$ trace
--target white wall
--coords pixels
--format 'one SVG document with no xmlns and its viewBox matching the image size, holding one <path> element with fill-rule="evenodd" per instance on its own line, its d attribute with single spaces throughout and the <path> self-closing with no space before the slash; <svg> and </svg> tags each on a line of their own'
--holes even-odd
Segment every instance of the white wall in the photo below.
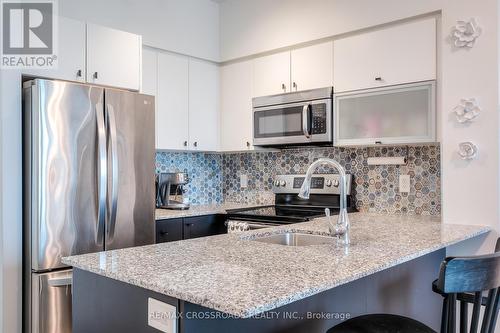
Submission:
<svg viewBox="0 0 500 333">
<path fill-rule="evenodd" d="M 441 119 L 442 149 L 442 204 L 444 221 L 452 223 L 475 224 L 488 224 L 500 231 L 499 214 L 500 190 L 499 143 L 499 78 L 498 74 L 499 64 L 499 29 L 498 0 L 471 1 L 465 0 L 449 0 L 443 11 L 442 20 L 444 36 L 441 40 L 441 78 L 442 110 Z M 458 19 L 468 19 L 475 16 L 484 31 L 473 49 L 467 50 L 456 50 L 451 45 L 447 34 Z M 451 115 L 452 109 L 456 106 L 460 98 L 476 97 L 483 110 L 481 114 L 472 125 L 459 125 Z M 479 147 L 479 155 L 477 160 L 466 162 L 459 159 L 456 152 L 459 142 L 471 140 Z M 483 244 L 482 251 L 491 250 L 493 237 L 490 237 L 490 241 Z M 465 248 L 453 247 L 452 253 L 461 253 Z"/>
<path fill-rule="evenodd" d="M 210 0 L 65 0 L 59 0 L 59 11 L 61 15 L 143 35 L 143 44 L 150 46 L 205 59 L 215 61 L 219 61 L 219 13 L 218 4 Z"/>
<path fill-rule="evenodd" d="M 3 225 L 1 222 L 3 220 L 0 216 L 0 296 L 0 300 L 4 300 L 4 291 L 3 293 L 4 287 L 3 281 L 4 271 L 3 273 L 4 267 L 4 261 L 3 238 Z M 3 189 L 1 177 L 2 173 L 2 163 L 0 163 L 0 212 L 4 211 L 2 208 L 3 194 Z M 0 332 L 4 332 L 3 327 L 4 320 L 3 301 L 1 301 L 0 304 Z M 2 146 L 1 144 L 3 141 L 0 137 L 0 157 L 4 158 L 3 157 L 2 150 Z M 2 72 L 0 69 L 0 86 L 3 78 Z M 0 102 L 2 99 L 2 91 L 1 86 L 0 89 Z M 1 128 L 2 122 L 0 119 L 0 130 Z M 0 110 L 2 110 L 1 105 Z M 1 118 L 1 112 L 0 115 Z"/>
<path fill-rule="evenodd" d="M 412 1 L 390 0 L 297 0 L 228 0 L 220 3 L 221 49 L 221 59 L 224 61 L 309 41 L 356 30 L 400 19 L 434 11 L 441 9 L 443 0 L 426 0 Z"/>
<path fill-rule="evenodd" d="M 22 283 L 21 279 L 22 269 L 22 185 L 21 124 L 21 85 L 20 74 L 13 70 L 2 70 L 0 76 L 0 135 L 0 150 L 1 154 L 0 165 L 0 182 L 1 186 L 0 207 L 0 234 L 3 238 L 0 242 L 1 265 L 0 270 L 2 295 L 0 302 L 3 319 L 0 323 L 1 332 L 10 333 L 21 332 L 21 308 L 22 304 L 21 295 Z"/>
</svg>

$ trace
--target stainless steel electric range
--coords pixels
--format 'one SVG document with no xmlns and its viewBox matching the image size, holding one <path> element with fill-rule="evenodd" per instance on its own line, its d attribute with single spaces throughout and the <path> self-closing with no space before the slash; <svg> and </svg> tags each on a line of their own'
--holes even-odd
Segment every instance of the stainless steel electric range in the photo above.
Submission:
<svg viewBox="0 0 500 333">
<path fill-rule="evenodd" d="M 311 194 L 309 199 L 302 199 L 297 196 L 305 177 L 304 175 L 278 175 L 273 183 L 273 191 L 275 194 L 275 204 L 271 205 L 252 208 L 230 210 L 227 215 L 227 219 L 229 226 L 233 222 L 239 222 L 245 226 L 244 230 L 249 230 L 302 222 L 305 222 L 317 217 L 325 216 L 325 209 L 328 208 L 332 216 L 338 214 L 339 208 L 339 174 L 317 174 L 313 176 L 311 183 Z M 348 212 L 356 211 L 351 198 L 351 188 L 352 176 L 347 174 L 347 189 L 346 187 Z"/>
</svg>

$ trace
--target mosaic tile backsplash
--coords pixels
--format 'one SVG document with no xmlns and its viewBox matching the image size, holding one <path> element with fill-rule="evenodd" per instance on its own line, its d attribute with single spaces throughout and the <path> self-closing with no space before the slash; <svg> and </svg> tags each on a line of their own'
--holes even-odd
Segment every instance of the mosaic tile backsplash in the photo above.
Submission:
<svg viewBox="0 0 500 333">
<path fill-rule="evenodd" d="M 186 152 L 156 152 L 156 172 L 188 172 L 190 181 L 187 187 L 187 196 L 190 200 L 191 204 L 209 204 L 220 203 L 223 201 L 222 182 L 222 155 L 218 154 L 192 153 Z"/>
<path fill-rule="evenodd" d="M 360 148 L 340 148 L 334 147 L 289 149 L 276 152 L 254 152 L 219 154 L 187 153 L 157 153 L 157 171 L 188 171 L 192 180 L 188 191 L 192 204 L 218 203 L 223 201 L 262 204 L 269 204 L 273 202 L 272 183 L 275 175 L 284 174 L 305 173 L 310 163 L 321 157 L 333 158 L 339 161 L 354 178 L 352 192 L 357 209 L 361 211 L 397 214 L 409 214 L 440 215 L 441 209 L 440 166 L 440 148 L 434 144 L 424 146 Z M 367 157 L 394 156 L 403 156 L 408 154 L 408 164 L 401 166 L 367 166 Z M 409 194 L 399 193 L 399 174 L 409 174 L 411 178 L 411 190 Z M 243 190 L 240 186 L 240 174 L 248 175 L 248 187 Z M 326 168 L 317 172 L 331 173 L 333 169 Z"/>
</svg>

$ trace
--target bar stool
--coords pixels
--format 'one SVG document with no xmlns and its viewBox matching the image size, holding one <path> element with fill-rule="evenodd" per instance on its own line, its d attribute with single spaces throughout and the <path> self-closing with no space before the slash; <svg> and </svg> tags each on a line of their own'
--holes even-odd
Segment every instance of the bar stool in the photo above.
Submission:
<svg viewBox="0 0 500 333">
<path fill-rule="evenodd" d="M 456 333 L 457 301 L 460 301 L 460 333 L 494 333 L 499 310 L 500 288 L 500 237 L 496 245 L 495 253 L 487 255 L 468 257 L 448 257 L 441 263 L 439 278 L 433 282 L 433 290 L 443 296 L 443 308 L 440 333 Z M 431 328 L 415 320 L 402 316 L 387 314 L 369 314 L 350 319 L 328 330 L 327 333 L 436 333 Z M 473 304 L 471 326 L 468 332 L 468 306 L 471 302 Z M 485 307 L 480 331 L 478 330 L 481 305 Z M 487 291 L 487 296 L 482 295 Z"/>
</svg>

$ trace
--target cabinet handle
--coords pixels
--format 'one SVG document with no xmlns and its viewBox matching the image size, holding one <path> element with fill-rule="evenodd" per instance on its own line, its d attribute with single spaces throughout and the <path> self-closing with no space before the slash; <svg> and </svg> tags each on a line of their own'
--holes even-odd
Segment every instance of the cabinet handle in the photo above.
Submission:
<svg viewBox="0 0 500 333">
<path fill-rule="evenodd" d="M 286 92 L 286 86 L 283 82 L 281 86 L 281 87 L 284 92 Z"/>
<path fill-rule="evenodd" d="M 162 235 L 168 235 L 170 234 L 166 231 L 162 231 L 161 233 L 160 231 L 160 235 L 164 236 Z"/>
<path fill-rule="evenodd" d="M 97 80 L 98 78 L 98 72 L 94 72 L 93 77 L 93 78 Z"/>
<path fill-rule="evenodd" d="M 76 76 L 81 78 L 82 76 L 82 70 L 80 69 L 78 69 L 76 73 Z"/>
<path fill-rule="evenodd" d="M 382 77 L 375 77 L 375 81 L 382 81 Z"/>
<path fill-rule="evenodd" d="M 383 143 L 380 141 L 375 141 L 375 144 L 379 145 Z"/>
<path fill-rule="evenodd" d="M 249 141 L 247 141 L 246 144 L 247 147 L 249 148 L 251 145 Z"/>
<path fill-rule="evenodd" d="M 297 90 L 297 86 L 296 82 L 293 82 L 293 87 L 295 90 L 296 92 Z"/>
<path fill-rule="evenodd" d="M 188 141 L 184 141 L 183 144 L 186 148 L 188 145 Z"/>
<path fill-rule="evenodd" d="M 197 147 L 198 145 L 199 144 L 195 141 L 193 144 L 194 147 Z"/>
<path fill-rule="evenodd" d="M 193 223 L 187 223 L 186 226 L 189 227 L 193 226 Z"/>
</svg>

